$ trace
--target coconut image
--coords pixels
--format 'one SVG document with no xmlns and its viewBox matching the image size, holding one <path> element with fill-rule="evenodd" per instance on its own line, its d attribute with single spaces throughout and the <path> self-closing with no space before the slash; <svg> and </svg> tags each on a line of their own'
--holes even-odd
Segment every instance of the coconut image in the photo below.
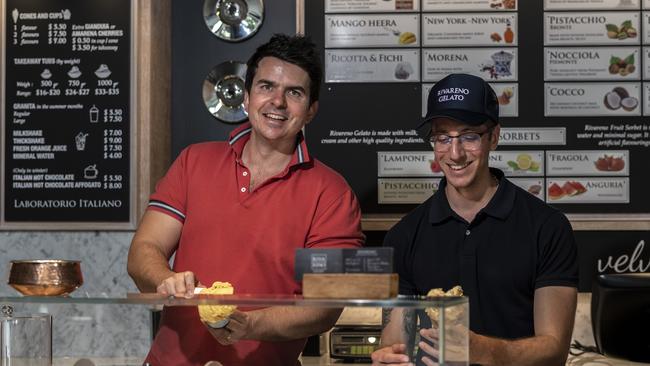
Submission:
<svg viewBox="0 0 650 366">
<path fill-rule="evenodd" d="M 610 91 L 605 95 L 604 99 L 604 103 L 605 107 L 611 110 L 616 110 L 620 108 L 621 106 L 621 102 L 622 98 L 621 97 L 618 93 L 614 91 Z"/>
<path fill-rule="evenodd" d="M 628 111 L 632 111 L 637 108 L 638 104 L 638 100 L 634 97 L 625 97 L 627 98 L 623 98 L 620 102 L 621 107 L 625 110 Z"/>
<path fill-rule="evenodd" d="M 617 93 L 620 97 L 622 99 L 627 98 L 629 95 L 628 91 L 625 88 L 621 87 L 617 87 L 613 89 L 613 92 Z"/>
</svg>

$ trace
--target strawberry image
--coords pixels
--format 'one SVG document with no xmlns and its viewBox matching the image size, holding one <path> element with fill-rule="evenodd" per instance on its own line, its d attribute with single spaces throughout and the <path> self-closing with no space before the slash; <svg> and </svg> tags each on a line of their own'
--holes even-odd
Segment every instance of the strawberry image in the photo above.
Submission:
<svg viewBox="0 0 650 366">
<path fill-rule="evenodd" d="M 625 166 L 625 160 L 621 157 L 608 156 L 606 153 L 604 156 L 597 159 L 594 163 L 597 170 L 602 171 L 619 171 L 623 170 Z"/>
<path fill-rule="evenodd" d="M 625 161 L 622 159 L 624 158 L 616 157 L 612 159 L 609 166 L 609 170 L 612 171 L 619 171 L 623 170 L 625 166 Z"/>
</svg>

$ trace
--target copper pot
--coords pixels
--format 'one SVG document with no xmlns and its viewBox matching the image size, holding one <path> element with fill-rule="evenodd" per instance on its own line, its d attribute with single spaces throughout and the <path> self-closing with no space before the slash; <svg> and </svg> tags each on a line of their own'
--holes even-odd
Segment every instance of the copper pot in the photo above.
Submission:
<svg viewBox="0 0 650 366">
<path fill-rule="evenodd" d="M 11 265 L 8 284 L 22 294 L 28 296 L 57 296 L 66 295 L 74 291 L 83 284 L 83 279 L 80 267 L 80 261 L 68 260 L 12 260 Z"/>
</svg>

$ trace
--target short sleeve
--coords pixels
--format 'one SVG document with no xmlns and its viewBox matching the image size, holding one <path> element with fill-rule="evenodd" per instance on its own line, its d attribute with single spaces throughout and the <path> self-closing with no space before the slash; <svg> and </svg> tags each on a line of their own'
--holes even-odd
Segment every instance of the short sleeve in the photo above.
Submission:
<svg viewBox="0 0 650 366">
<path fill-rule="evenodd" d="M 394 272 L 399 273 L 399 294 L 404 295 L 418 295 L 418 291 L 412 276 L 412 266 L 408 259 L 407 252 L 411 245 L 412 236 L 405 232 L 403 221 L 401 221 L 390 229 L 384 238 L 383 245 L 385 247 L 392 247 L 394 251 L 393 254 L 393 258 Z"/>
<path fill-rule="evenodd" d="M 324 200 L 322 204 L 318 207 L 313 220 L 305 246 L 308 248 L 348 248 L 361 247 L 365 241 L 365 237 L 361 230 L 361 214 L 358 202 L 353 192 L 346 184 L 343 192 L 336 195 L 330 200 Z"/>
<path fill-rule="evenodd" d="M 188 173 L 187 169 L 190 152 L 190 147 L 184 149 L 168 170 L 164 177 L 160 179 L 156 185 L 155 191 L 150 197 L 147 209 L 164 213 L 173 217 L 181 222 L 184 222 L 186 213 L 187 195 Z"/>
<path fill-rule="evenodd" d="M 560 212 L 556 212 L 550 216 L 543 224 L 540 231 L 539 240 L 539 258 L 537 270 L 538 275 L 535 284 L 535 288 L 539 288 L 549 286 L 562 286 L 577 287 L 578 281 L 577 249 L 571 226 L 567 218 Z"/>
</svg>

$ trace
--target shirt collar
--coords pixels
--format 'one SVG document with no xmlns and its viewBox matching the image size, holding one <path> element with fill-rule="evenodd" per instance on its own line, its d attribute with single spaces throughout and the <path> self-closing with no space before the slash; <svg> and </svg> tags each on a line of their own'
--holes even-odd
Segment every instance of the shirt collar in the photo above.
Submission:
<svg viewBox="0 0 650 366">
<path fill-rule="evenodd" d="M 502 220 L 506 219 L 514 207 L 515 193 L 514 185 L 506 179 L 504 174 L 501 170 L 494 168 L 490 168 L 491 174 L 496 177 L 499 182 L 497 190 L 489 202 L 481 211 L 486 214 Z M 447 184 L 446 179 L 443 177 L 436 192 L 431 199 L 430 204 L 429 221 L 433 224 L 441 223 L 453 217 L 458 217 L 451 208 L 445 193 L 445 188 Z"/>
<path fill-rule="evenodd" d="M 250 138 L 252 130 L 252 125 L 248 122 L 242 125 L 231 132 L 228 143 L 238 159 L 241 159 L 244 147 Z M 302 131 L 299 131 L 293 156 L 289 164 L 289 166 L 299 165 L 307 163 L 311 161 L 311 157 L 308 152 L 306 142 Z"/>
</svg>

